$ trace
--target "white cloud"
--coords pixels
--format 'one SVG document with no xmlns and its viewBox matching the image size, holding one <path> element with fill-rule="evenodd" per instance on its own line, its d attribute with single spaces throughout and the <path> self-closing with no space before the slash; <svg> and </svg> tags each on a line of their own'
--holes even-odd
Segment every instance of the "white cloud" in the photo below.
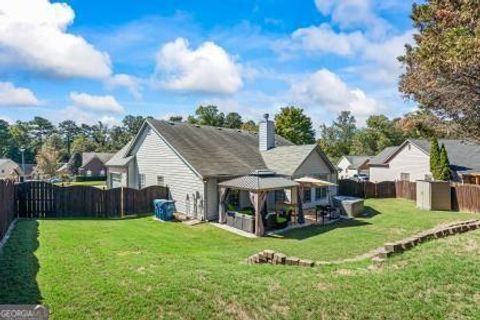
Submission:
<svg viewBox="0 0 480 320">
<path fill-rule="evenodd" d="M 191 49 L 187 40 L 183 38 L 177 38 L 175 41 L 167 43 L 161 47 L 156 56 L 156 66 L 154 82 L 161 87 L 166 89 L 184 91 L 191 91 L 228 94 L 236 93 L 243 85 L 241 75 L 241 66 L 235 62 L 233 58 L 221 47 L 212 42 L 204 42 L 196 49 Z"/>
<path fill-rule="evenodd" d="M 403 70 L 401 65 L 397 58 L 405 52 L 405 43 L 413 43 L 413 30 L 408 30 L 402 34 L 390 37 L 390 38 L 382 42 L 372 42 L 364 47 L 361 54 L 363 60 L 373 64 L 368 65 L 361 74 L 367 79 L 381 83 L 383 82 L 396 83 L 400 74 Z"/>
<path fill-rule="evenodd" d="M 358 31 L 350 33 L 338 33 L 333 30 L 329 24 L 324 23 L 319 26 L 312 26 L 299 29 L 292 33 L 291 37 L 293 41 L 298 43 L 302 48 L 308 51 L 318 51 L 326 53 L 332 53 L 340 55 L 353 55 L 357 50 L 363 46 L 366 40 L 362 32 Z"/>
<path fill-rule="evenodd" d="M 137 99 L 140 99 L 142 95 L 141 92 L 143 88 L 140 83 L 140 79 L 126 74 L 116 74 L 106 80 L 106 84 L 108 88 L 123 87 L 127 88 L 130 93 Z"/>
<path fill-rule="evenodd" d="M 52 118 L 55 122 L 60 122 L 64 120 L 73 120 L 77 123 L 84 123 L 90 125 L 96 124 L 100 121 L 101 122 L 109 127 L 121 125 L 121 121 L 114 117 L 105 115 L 100 117 L 95 113 L 87 112 L 80 108 L 76 106 L 68 106 L 55 112 Z"/>
<path fill-rule="evenodd" d="M 40 104 L 40 102 L 34 94 L 30 89 L 24 88 L 15 87 L 12 83 L 8 82 L 0 82 L 0 106 L 36 106 Z"/>
<path fill-rule="evenodd" d="M 347 29 L 355 27 L 364 27 L 370 35 L 375 37 L 379 37 L 385 34 L 391 27 L 387 21 L 375 13 L 374 8 L 378 6 L 371 0 L 315 0 L 315 3 L 320 13 L 325 16 L 330 16 L 332 22 L 343 29 Z"/>
<path fill-rule="evenodd" d="M 76 108 L 88 110 L 107 113 L 124 113 L 124 108 L 118 102 L 115 97 L 110 95 L 100 96 L 91 95 L 84 93 L 70 92 L 70 98 Z"/>
<path fill-rule="evenodd" d="M 65 3 L 51 3 L 47 0 L 1 0 L 0 5 L 0 64 L 20 66 L 32 70 L 46 73 L 55 76 L 63 77 L 108 78 L 111 74 L 111 62 L 109 56 L 104 52 L 99 51 L 82 37 L 67 32 L 68 26 L 72 24 L 75 16 L 73 9 Z"/>
<path fill-rule="evenodd" d="M 294 100 L 309 109 L 323 108 L 336 114 L 344 110 L 350 110 L 357 118 L 364 118 L 373 114 L 380 113 L 384 108 L 378 101 L 373 98 L 367 96 L 364 91 L 358 88 L 351 88 L 334 73 L 326 69 L 322 69 L 304 78 L 304 80 L 292 83 L 291 88 L 291 94 Z"/>
</svg>

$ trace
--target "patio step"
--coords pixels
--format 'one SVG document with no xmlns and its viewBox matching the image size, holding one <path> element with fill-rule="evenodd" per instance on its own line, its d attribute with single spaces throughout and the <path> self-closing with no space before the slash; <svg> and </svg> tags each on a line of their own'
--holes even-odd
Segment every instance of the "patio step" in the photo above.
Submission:
<svg viewBox="0 0 480 320">
<path fill-rule="evenodd" d="M 182 221 L 182 223 L 190 226 L 193 226 L 203 223 L 203 221 L 196 219 L 190 219 L 192 220 L 188 220 Z"/>
</svg>

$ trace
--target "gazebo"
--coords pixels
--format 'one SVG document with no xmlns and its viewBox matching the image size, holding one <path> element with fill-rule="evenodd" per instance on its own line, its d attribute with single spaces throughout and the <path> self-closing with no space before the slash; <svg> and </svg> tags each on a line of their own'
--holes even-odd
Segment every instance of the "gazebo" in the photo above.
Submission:
<svg viewBox="0 0 480 320">
<path fill-rule="evenodd" d="M 253 204 L 255 220 L 255 236 L 263 236 L 265 231 L 263 224 L 262 210 L 266 202 L 268 192 L 278 190 L 291 189 L 292 204 L 296 200 L 297 188 L 299 187 L 299 183 L 278 175 L 274 172 L 264 169 L 262 170 L 256 170 L 247 175 L 218 183 L 219 189 L 219 223 L 226 224 L 226 214 L 225 201 L 229 190 L 233 189 L 245 191 L 249 192 L 250 201 Z"/>
</svg>

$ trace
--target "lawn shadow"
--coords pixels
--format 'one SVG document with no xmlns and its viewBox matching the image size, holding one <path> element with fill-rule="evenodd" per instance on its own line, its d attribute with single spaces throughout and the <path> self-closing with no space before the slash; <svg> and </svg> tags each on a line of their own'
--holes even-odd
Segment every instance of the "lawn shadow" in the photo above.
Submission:
<svg viewBox="0 0 480 320">
<path fill-rule="evenodd" d="M 371 223 L 354 219 L 349 220 L 345 220 L 338 222 L 326 225 L 313 225 L 302 228 L 295 229 L 279 234 L 281 236 L 285 239 L 289 239 L 304 240 L 308 238 L 323 234 L 335 229 L 343 228 L 356 227 L 370 225 Z"/>
<path fill-rule="evenodd" d="M 364 210 L 360 217 L 363 218 L 372 218 L 377 215 L 382 213 L 379 211 L 369 206 L 365 206 L 364 209 Z"/>
<path fill-rule="evenodd" d="M 40 266 L 38 260 L 34 254 L 39 246 L 38 235 L 39 237 L 39 224 L 37 220 L 23 219 L 18 219 L 10 237 L 0 252 L 0 304 L 40 304 L 42 300 L 41 293 L 36 278 Z"/>
</svg>

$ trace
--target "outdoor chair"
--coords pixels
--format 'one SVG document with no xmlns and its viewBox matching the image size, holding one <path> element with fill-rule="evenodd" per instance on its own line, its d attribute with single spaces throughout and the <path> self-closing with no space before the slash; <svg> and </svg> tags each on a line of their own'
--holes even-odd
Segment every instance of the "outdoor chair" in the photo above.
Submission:
<svg viewBox="0 0 480 320">
<path fill-rule="evenodd" d="M 266 221 L 266 228 L 270 230 L 275 229 L 282 229 L 288 226 L 289 223 L 291 218 L 291 214 L 290 213 L 286 213 L 283 210 L 279 213 L 275 212 L 271 212 L 267 214 L 265 219 Z"/>
</svg>

